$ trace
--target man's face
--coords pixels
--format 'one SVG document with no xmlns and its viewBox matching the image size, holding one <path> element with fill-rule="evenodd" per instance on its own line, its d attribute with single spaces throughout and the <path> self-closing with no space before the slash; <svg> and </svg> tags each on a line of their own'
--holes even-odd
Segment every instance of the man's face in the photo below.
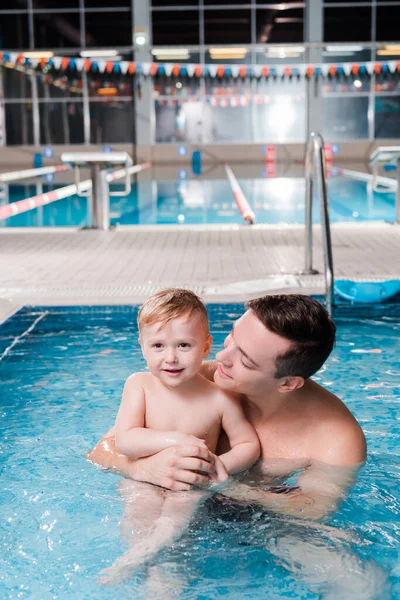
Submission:
<svg viewBox="0 0 400 600">
<path fill-rule="evenodd" d="M 268 330 L 258 319 L 250 309 L 235 322 L 231 332 L 224 342 L 224 349 L 217 354 L 218 367 L 214 377 L 216 385 L 224 389 L 244 394 L 250 397 L 261 395 L 278 387 L 281 381 L 274 378 L 276 370 L 275 360 L 277 356 L 285 353 L 292 346 L 290 341 Z"/>
</svg>

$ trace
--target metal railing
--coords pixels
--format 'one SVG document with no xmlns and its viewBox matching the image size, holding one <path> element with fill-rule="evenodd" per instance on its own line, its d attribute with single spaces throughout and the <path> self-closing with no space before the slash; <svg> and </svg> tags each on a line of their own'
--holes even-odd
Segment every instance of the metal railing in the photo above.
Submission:
<svg viewBox="0 0 400 600">
<path fill-rule="evenodd" d="M 400 225 L 400 150 L 399 146 L 378 147 L 370 156 L 370 164 L 372 167 L 373 176 L 372 183 L 373 190 L 377 192 L 392 191 L 392 187 L 396 186 L 396 199 L 395 203 L 396 211 L 396 223 Z M 390 165 L 396 168 L 397 172 L 397 180 L 390 180 L 378 176 L 379 165 Z M 386 190 L 382 187 L 378 187 L 379 182 L 383 183 L 383 185 L 390 186 L 390 188 Z M 384 179 L 387 181 L 382 181 Z"/>
<path fill-rule="evenodd" d="M 313 197 L 314 180 L 316 179 L 320 210 L 320 218 L 322 233 L 323 254 L 324 258 L 325 292 L 326 304 L 329 312 L 331 312 L 333 301 L 333 296 L 334 276 L 328 201 L 326 171 L 324 144 L 322 136 L 316 133 L 312 133 L 308 144 L 305 165 L 306 192 L 305 215 L 305 223 L 306 227 L 305 236 L 305 267 L 303 271 L 304 274 L 315 274 L 319 272 L 312 267 L 312 219 Z"/>
</svg>

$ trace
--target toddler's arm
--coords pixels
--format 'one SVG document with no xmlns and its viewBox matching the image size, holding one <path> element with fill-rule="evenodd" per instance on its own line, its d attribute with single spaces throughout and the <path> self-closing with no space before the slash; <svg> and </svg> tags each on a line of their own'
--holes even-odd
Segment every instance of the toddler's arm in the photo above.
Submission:
<svg viewBox="0 0 400 600">
<path fill-rule="evenodd" d="M 129 377 L 125 384 L 121 404 L 117 415 L 115 429 L 115 436 L 116 448 L 118 452 L 127 456 L 137 459 L 155 454 L 163 450 L 168 447 L 183 444 L 193 444 L 205 446 L 204 441 L 192 436 L 187 435 L 177 431 L 158 431 L 144 427 L 146 407 L 145 393 L 142 384 L 142 375 L 138 373 Z"/>
<path fill-rule="evenodd" d="M 222 427 L 227 435 L 230 443 L 231 450 L 219 456 L 226 469 L 229 474 L 235 474 L 249 467 L 256 462 L 260 455 L 260 445 L 258 437 L 254 429 L 245 416 L 241 404 L 240 399 L 226 396 L 223 407 L 222 422 Z"/>
</svg>

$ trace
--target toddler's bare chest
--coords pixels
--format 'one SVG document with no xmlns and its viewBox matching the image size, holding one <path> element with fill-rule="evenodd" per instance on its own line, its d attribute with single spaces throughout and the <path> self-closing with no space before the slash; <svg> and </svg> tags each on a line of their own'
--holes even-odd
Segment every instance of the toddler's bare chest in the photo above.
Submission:
<svg viewBox="0 0 400 600">
<path fill-rule="evenodd" d="M 151 396 L 146 398 L 145 427 L 162 431 L 169 431 L 173 430 L 203 438 L 212 434 L 218 434 L 220 429 L 220 418 L 217 410 L 213 403 L 208 401 L 203 402 L 189 399 L 184 401 L 168 398 L 155 400 L 155 398 Z"/>
</svg>

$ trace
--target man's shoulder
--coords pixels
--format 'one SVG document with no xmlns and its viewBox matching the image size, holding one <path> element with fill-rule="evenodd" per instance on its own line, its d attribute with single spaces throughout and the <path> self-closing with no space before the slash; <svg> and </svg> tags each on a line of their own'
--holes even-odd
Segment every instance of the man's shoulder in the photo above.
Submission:
<svg viewBox="0 0 400 600">
<path fill-rule="evenodd" d="M 344 465 L 351 465 L 363 462 L 366 456 L 366 443 L 364 434 L 359 424 L 354 416 L 344 403 L 335 394 L 313 382 L 312 390 L 313 398 L 319 406 L 315 415 L 313 437 L 311 441 L 312 455 L 314 459 L 331 464 Z"/>
</svg>

